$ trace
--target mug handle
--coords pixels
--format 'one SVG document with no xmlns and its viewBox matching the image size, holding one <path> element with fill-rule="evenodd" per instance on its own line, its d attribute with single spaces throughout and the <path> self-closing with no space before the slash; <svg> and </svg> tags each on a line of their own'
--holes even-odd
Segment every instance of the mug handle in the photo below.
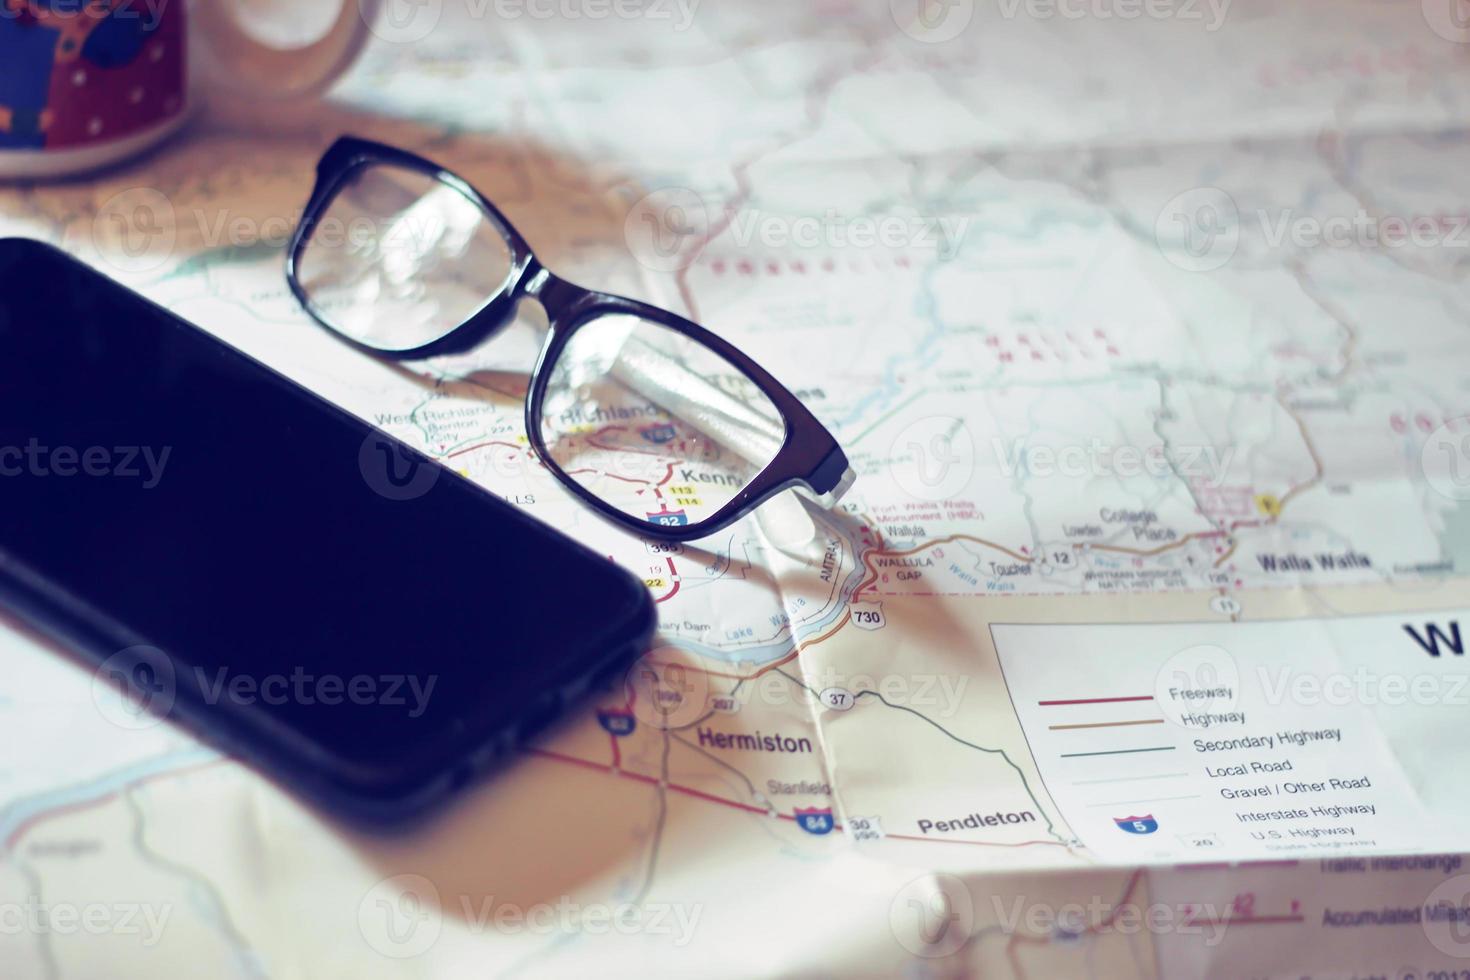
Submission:
<svg viewBox="0 0 1470 980">
<path fill-rule="evenodd" d="M 190 41 L 198 41 L 202 56 L 191 60 L 206 78 L 238 95 L 258 100 L 279 100 L 316 95 L 325 90 L 350 67 L 372 36 L 371 27 L 383 0 L 340 0 L 339 14 L 323 38 L 301 47 L 279 48 L 266 44 L 247 33 L 234 14 L 240 7 L 238 0 L 194 0 L 189 11 L 196 32 Z"/>
</svg>

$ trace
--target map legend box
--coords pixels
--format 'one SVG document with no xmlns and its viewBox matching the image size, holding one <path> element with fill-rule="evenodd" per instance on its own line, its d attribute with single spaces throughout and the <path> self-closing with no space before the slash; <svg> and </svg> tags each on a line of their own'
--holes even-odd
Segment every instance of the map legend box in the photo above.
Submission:
<svg viewBox="0 0 1470 980">
<path fill-rule="evenodd" d="M 1456 847 L 1450 827 L 1422 802 L 1383 729 L 1395 706 L 1391 691 L 1442 693 L 1451 687 L 1453 660 L 1428 656 L 1421 641 L 1427 634 L 1401 615 L 1282 622 L 1077 625 L 993 625 L 992 634 L 1010 695 L 1046 789 L 1079 838 L 1109 860 L 1124 862 L 1270 859 L 1345 851 L 1409 853 Z"/>
</svg>

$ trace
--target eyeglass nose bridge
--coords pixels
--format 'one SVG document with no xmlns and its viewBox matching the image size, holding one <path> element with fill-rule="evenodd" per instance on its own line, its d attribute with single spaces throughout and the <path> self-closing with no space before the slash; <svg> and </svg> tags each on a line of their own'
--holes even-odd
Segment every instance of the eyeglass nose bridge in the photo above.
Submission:
<svg viewBox="0 0 1470 980">
<path fill-rule="evenodd" d="M 450 333 L 455 352 L 465 352 L 479 346 L 515 322 L 522 300 L 533 299 L 545 312 L 549 327 L 564 319 L 576 304 L 587 295 L 588 291 L 557 276 L 545 267 L 532 255 L 527 254 L 522 261 L 520 272 L 512 275 L 503 289 L 492 297 L 464 324 Z"/>
<path fill-rule="evenodd" d="M 579 303 L 587 300 L 591 295 L 590 291 L 555 275 L 532 254 L 528 259 L 518 285 L 513 291 L 517 300 L 524 298 L 534 299 L 545 309 L 550 320 L 564 319 Z"/>
<path fill-rule="evenodd" d="M 488 305 L 482 313 L 490 313 L 490 306 L 497 306 L 496 300 L 504 300 L 504 308 L 495 309 L 494 314 L 507 321 L 512 317 L 523 299 L 533 299 L 545 310 L 549 320 L 561 319 L 581 300 L 588 296 L 589 291 L 555 275 L 532 254 L 527 253 L 523 259 L 521 271 L 512 277 L 506 289 Z M 492 327 L 498 328 L 504 324 L 497 321 Z"/>
<path fill-rule="evenodd" d="M 531 261 L 533 268 L 526 269 L 528 274 L 521 288 L 522 295 L 539 301 L 549 285 L 555 290 L 554 275 L 532 257 Z"/>
</svg>

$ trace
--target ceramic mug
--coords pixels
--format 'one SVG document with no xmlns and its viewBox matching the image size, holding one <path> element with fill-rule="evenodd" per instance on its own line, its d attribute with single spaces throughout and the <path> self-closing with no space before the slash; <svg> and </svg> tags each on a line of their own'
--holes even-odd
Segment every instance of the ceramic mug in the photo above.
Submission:
<svg viewBox="0 0 1470 980">
<path fill-rule="evenodd" d="M 314 95 L 346 71 L 371 36 L 370 25 L 382 0 L 324 0 L 326 8 L 301 0 L 188 0 L 144 0 L 0 0 L 0 178 L 58 177 L 103 167 L 155 145 L 181 126 L 205 87 L 222 87 L 248 98 L 284 99 Z M 308 41 L 298 43 L 304 25 L 312 30 Z"/>
</svg>

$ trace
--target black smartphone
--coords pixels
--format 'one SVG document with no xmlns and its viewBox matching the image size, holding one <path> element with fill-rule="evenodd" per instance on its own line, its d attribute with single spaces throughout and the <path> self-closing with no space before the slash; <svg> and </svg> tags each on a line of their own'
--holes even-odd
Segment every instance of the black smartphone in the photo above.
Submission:
<svg viewBox="0 0 1470 980">
<path fill-rule="evenodd" d="M 600 676 L 614 674 L 646 648 L 657 620 L 644 584 L 613 563 L 224 343 L 46 244 L 0 239 L 0 604 L 126 684 L 134 701 L 175 719 L 336 813 L 374 823 L 397 823 L 426 812 L 502 753 L 547 723 Z"/>
</svg>

